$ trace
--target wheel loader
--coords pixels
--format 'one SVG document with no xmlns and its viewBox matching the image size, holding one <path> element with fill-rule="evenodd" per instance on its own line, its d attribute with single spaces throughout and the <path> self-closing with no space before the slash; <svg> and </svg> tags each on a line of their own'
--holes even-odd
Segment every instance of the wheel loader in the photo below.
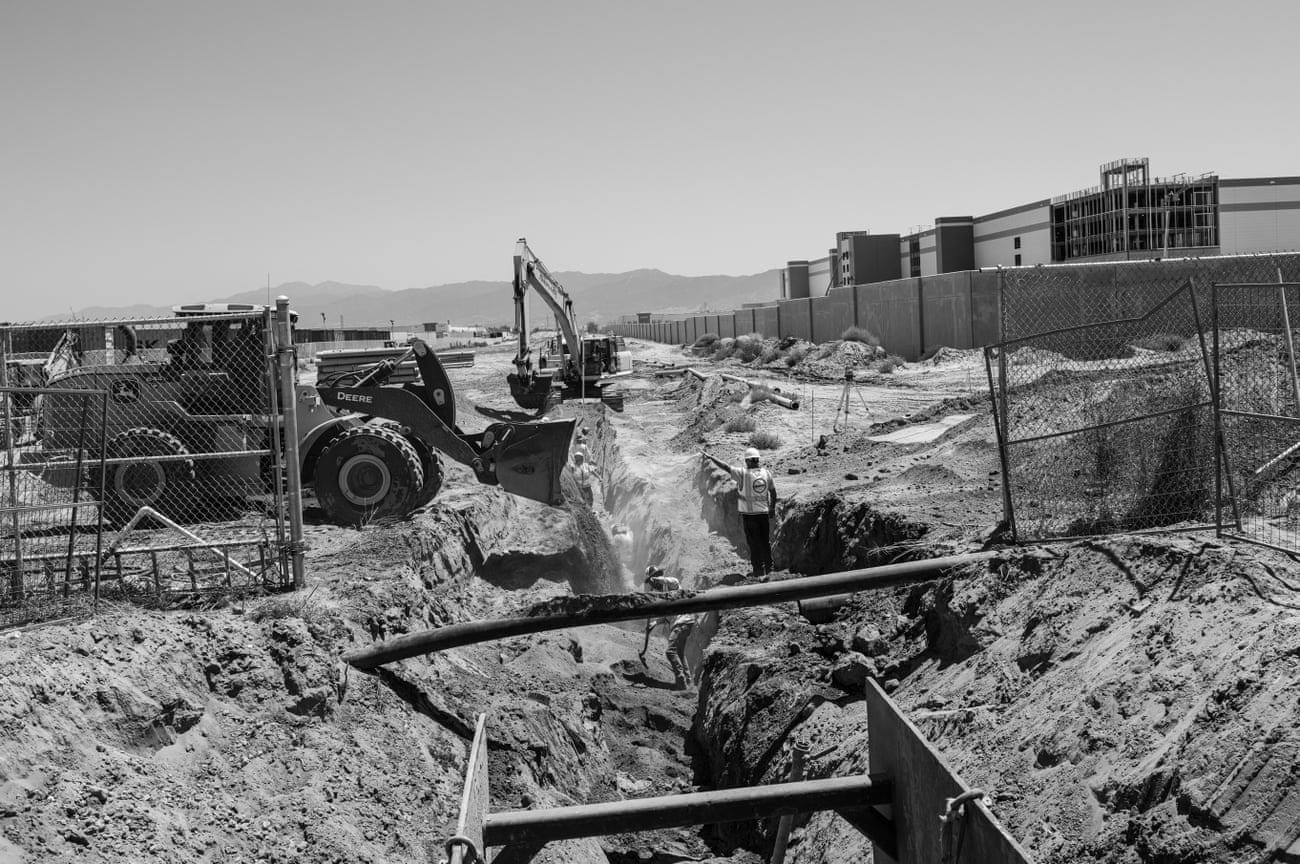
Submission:
<svg viewBox="0 0 1300 864">
<path fill-rule="evenodd" d="M 268 493 L 275 472 L 273 440 L 287 425 L 267 410 L 277 368 L 270 353 L 271 311 L 264 307 L 242 304 L 199 304 L 174 307 L 179 338 L 167 341 L 165 356 L 109 365 L 72 367 L 51 379 L 46 386 L 70 392 L 45 394 L 39 407 L 40 457 L 45 462 L 62 454 L 67 464 L 99 465 L 101 439 L 105 468 L 79 477 L 71 470 L 46 472 L 48 482 L 85 483 L 93 495 L 103 483 L 105 522 L 119 525 L 147 505 L 181 522 L 221 519 L 222 513 Z M 575 421 L 498 422 L 479 433 L 466 433 L 457 426 L 454 389 L 435 353 L 423 341 L 413 340 L 406 355 L 309 385 L 294 384 L 294 403 L 279 409 L 296 411 L 301 476 L 330 522 L 360 526 L 372 520 L 406 515 L 434 498 L 443 482 L 441 455 L 471 467 L 478 481 L 549 505 L 561 503 L 560 481 Z M 407 356 L 414 356 L 421 378 L 399 386 L 384 383 Z M 107 390 L 110 399 L 103 430 L 98 427 L 99 410 L 86 410 L 83 390 Z M 131 334 L 129 352 L 135 356 L 135 336 Z"/>
</svg>

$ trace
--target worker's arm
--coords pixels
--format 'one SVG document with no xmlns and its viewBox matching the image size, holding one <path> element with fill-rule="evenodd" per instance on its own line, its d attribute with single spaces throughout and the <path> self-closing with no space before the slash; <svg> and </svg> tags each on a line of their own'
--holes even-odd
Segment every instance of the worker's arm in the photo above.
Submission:
<svg viewBox="0 0 1300 864">
<path fill-rule="evenodd" d="M 769 470 L 768 475 L 769 503 L 769 517 L 775 517 L 776 513 L 776 509 L 777 495 L 772 477 Z"/>
<path fill-rule="evenodd" d="M 706 451 L 701 450 L 701 454 L 708 460 L 720 468 L 729 472 L 731 472 L 731 466 Z"/>
</svg>

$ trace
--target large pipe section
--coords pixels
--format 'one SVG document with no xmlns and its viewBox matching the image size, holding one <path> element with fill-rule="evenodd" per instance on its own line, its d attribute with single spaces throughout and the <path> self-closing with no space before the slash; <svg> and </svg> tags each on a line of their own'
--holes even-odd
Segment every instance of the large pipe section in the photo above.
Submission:
<svg viewBox="0 0 1300 864">
<path fill-rule="evenodd" d="M 555 808 L 488 814 L 483 825 L 483 843 L 489 847 L 519 845 L 527 847 L 552 841 L 698 825 L 757 820 L 777 815 L 806 813 L 824 810 L 848 811 L 892 803 L 892 784 L 887 776 L 876 774 L 692 793 L 637 800 L 626 800 Z"/>
<path fill-rule="evenodd" d="M 809 598 L 894 587 L 928 581 L 941 575 L 946 570 L 988 560 L 1000 553 L 990 551 L 907 562 L 862 569 L 750 585 L 716 588 L 686 596 L 650 599 L 640 604 L 532 617 L 518 617 L 465 622 L 437 629 L 408 634 L 343 655 L 344 661 L 359 669 L 372 669 L 383 664 L 465 645 L 528 634 L 575 627 L 797 601 Z M 645 595 L 635 595 L 637 600 L 645 599 Z"/>
</svg>

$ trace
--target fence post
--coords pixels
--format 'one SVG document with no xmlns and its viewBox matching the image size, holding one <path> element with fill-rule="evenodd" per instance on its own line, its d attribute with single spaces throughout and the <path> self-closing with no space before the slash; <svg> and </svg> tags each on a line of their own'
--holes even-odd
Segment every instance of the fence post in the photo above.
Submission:
<svg viewBox="0 0 1300 864">
<path fill-rule="evenodd" d="M 276 352 L 279 363 L 281 421 L 284 431 L 285 467 L 288 484 L 286 500 L 290 525 L 289 553 L 294 588 L 299 589 L 305 587 L 301 472 L 296 404 L 294 354 L 287 296 L 282 295 L 276 298 Z"/>
</svg>

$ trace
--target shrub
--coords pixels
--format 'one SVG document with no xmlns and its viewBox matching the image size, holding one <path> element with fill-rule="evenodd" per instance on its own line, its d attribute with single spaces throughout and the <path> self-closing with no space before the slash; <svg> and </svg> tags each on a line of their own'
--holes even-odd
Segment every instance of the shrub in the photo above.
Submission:
<svg viewBox="0 0 1300 864">
<path fill-rule="evenodd" d="M 737 337 L 734 343 L 734 356 L 742 362 L 749 363 L 759 357 L 764 352 L 764 346 L 762 336 L 756 333 L 752 333 Z"/>
<path fill-rule="evenodd" d="M 867 329 L 855 326 L 846 329 L 841 333 L 840 338 L 843 341 L 850 341 L 862 343 L 871 346 L 878 346 L 880 343 L 877 337 Z"/>
<path fill-rule="evenodd" d="M 725 360 L 735 352 L 736 340 L 730 337 L 726 337 L 718 340 L 713 344 L 712 360 Z"/>
<path fill-rule="evenodd" d="M 792 346 L 789 350 L 785 357 L 785 362 L 787 366 L 794 367 L 804 360 L 813 348 L 811 344 L 804 343 Z"/>
<path fill-rule="evenodd" d="M 1183 348 L 1187 340 L 1183 337 L 1167 333 L 1156 333 L 1138 340 L 1133 343 L 1135 347 L 1153 351 L 1170 352 L 1176 352 Z"/>
<path fill-rule="evenodd" d="M 879 373 L 884 374 L 891 374 L 895 369 L 895 365 L 893 361 L 887 358 L 879 363 L 876 368 Z"/>
<path fill-rule="evenodd" d="M 757 421 L 751 416 L 743 414 L 731 418 L 723 426 L 725 432 L 754 432 L 757 428 Z"/>
<path fill-rule="evenodd" d="M 774 433 L 766 431 L 755 431 L 750 437 L 748 442 L 750 446 L 762 450 L 770 450 L 779 448 L 783 443 L 780 437 Z"/>
<path fill-rule="evenodd" d="M 751 387 L 748 394 L 751 404 L 757 404 L 767 400 L 772 396 L 773 390 L 767 386 L 759 384 Z"/>
<path fill-rule="evenodd" d="M 759 359 L 760 363 L 767 364 L 776 361 L 781 355 L 779 349 L 774 345 L 767 345 L 763 349 Z"/>
<path fill-rule="evenodd" d="M 314 589 L 304 596 L 301 592 L 297 592 L 270 597 L 248 610 L 245 617 L 254 622 L 287 618 L 299 618 L 310 625 L 316 623 L 328 613 L 326 607 L 318 601 L 313 600 Z"/>
<path fill-rule="evenodd" d="M 720 339 L 717 333 L 705 333 L 700 336 L 693 345 L 693 347 L 700 348 L 706 348 L 711 346 Z"/>
</svg>

